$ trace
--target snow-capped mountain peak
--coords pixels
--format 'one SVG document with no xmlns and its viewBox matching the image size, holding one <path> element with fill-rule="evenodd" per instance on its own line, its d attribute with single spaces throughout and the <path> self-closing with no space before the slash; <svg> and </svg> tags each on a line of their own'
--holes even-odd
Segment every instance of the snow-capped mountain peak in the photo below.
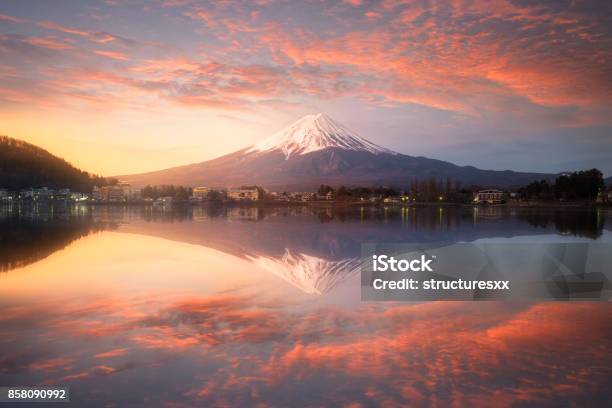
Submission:
<svg viewBox="0 0 612 408">
<path fill-rule="evenodd" d="M 357 135 L 342 125 L 334 121 L 327 115 L 318 112 L 318 114 L 306 115 L 291 125 L 256 144 L 247 149 L 247 153 L 281 150 L 287 160 L 293 155 L 301 155 L 328 148 L 339 148 L 347 150 L 366 151 L 375 154 L 387 153 L 396 155 L 396 153 L 375 144 Z"/>
</svg>

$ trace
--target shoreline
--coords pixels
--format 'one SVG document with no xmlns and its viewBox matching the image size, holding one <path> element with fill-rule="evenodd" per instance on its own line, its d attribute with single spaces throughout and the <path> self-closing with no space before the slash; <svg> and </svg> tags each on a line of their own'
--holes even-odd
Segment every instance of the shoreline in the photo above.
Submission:
<svg viewBox="0 0 612 408">
<path fill-rule="evenodd" d="M 0 206 L 20 205 L 67 206 L 99 206 L 150 207 L 154 208 L 213 207 L 256 207 L 260 208 L 281 207 L 341 208 L 356 208 L 360 207 L 377 208 L 439 208 L 443 207 L 478 208 L 535 209 L 533 208 L 582 209 L 605 208 L 612 208 L 612 203 L 584 202 L 514 202 L 495 204 L 456 203 L 442 202 L 396 203 L 341 201 L 314 201 L 304 202 L 282 201 L 236 202 L 229 201 L 215 202 L 195 202 L 179 201 L 172 203 L 162 204 L 151 202 L 138 201 L 132 202 L 77 202 L 48 200 L 35 202 L 29 201 L 0 202 Z"/>
</svg>

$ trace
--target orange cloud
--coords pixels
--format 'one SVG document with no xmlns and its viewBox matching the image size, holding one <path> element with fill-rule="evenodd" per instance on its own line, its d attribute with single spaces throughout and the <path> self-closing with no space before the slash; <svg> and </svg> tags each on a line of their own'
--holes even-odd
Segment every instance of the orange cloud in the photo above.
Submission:
<svg viewBox="0 0 612 408">
<path fill-rule="evenodd" d="M 28 20 L 17 18 L 9 15 L 1 14 L 0 12 L 0 20 L 7 21 L 15 23 L 26 23 L 27 21 Z"/>
<path fill-rule="evenodd" d="M 122 356 L 126 354 L 128 350 L 127 348 L 117 348 L 119 349 L 115 349 L 105 352 L 94 355 L 93 358 L 98 358 L 96 359 L 105 358 L 110 358 L 115 357 Z"/>
<path fill-rule="evenodd" d="M 29 365 L 29 369 L 36 371 L 55 371 L 59 369 L 66 370 L 70 369 L 74 361 L 73 359 L 65 358 L 55 358 L 53 359 L 45 360 L 36 362 Z"/>
<path fill-rule="evenodd" d="M 29 43 L 37 46 L 55 50 L 63 50 L 72 49 L 73 46 L 64 42 L 60 41 L 50 38 L 38 38 L 34 37 L 29 40 Z"/>
<path fill-rule="evenodd" d="M 90 36 L 90 32 L 85 30 L 78 29 L 65 26 L 55 23 L 51 21 L 43 21 L 36 23 L 41 27 L 62 32 L 79 36 L 86 37 Z"/>
<path fill-rule="evenodd" d="M 94 50 L 94 53 L 102 56 L 117 60 L 124 61 L 128 60 L 130 58 L 125 54 L 120 52 L 104 50 Z"/>
<path fill-rule="evenodd" d="M 195 26 L 202 48 L 184 53 L 180 42 L 164 47 L 147 39 L 134 40 L 86 27 L 74 27 L 50 21 L 27 20 L 3 14 L 1 20 L 51 30 L 58 36 L 4 37 L 0 46 L 0 54 L 14 69 L 27 65 L 29 70 L 17 69 L 20 91 L 10 84 L 2 85 L 3 101 L 21 105 L 60 106 L 67 109 L 95 107 L 145 112 L 159 106 L 230 111 L 258 110 L 263 106 L 325 104 L 350 99 L 368 107 L 385 108 L 419 105 L 450 112 L 450 116 L 487 121 L 500 117 L 508 121 L 550 122 L 553 116 L 555 126 L 585 126 L 610 123 L 609 107 L 612 90 L 607 69 L 610 64 L 608 28 L 596 14 L 577 4 L 523 4 L 506 0 L 486 1 L 450 0 L 446 2 L 387 1 L 370 3 L 356 1 L 349 8 L 340 4 L 314 7 L 321 15 L 315 26 L 307 17 L 296 16 L 286 25 L 262 3 L 242 9 L 230 1 L 204 7 L 190 1 L 167 1 L 164 11 L 177 11 L 168 22 Z M 80 73 L 94 68 L 103 72 L 108 87 Z M 113 45 L 112 50 L 81 51 L 95 44 Z M 103 64 L 104 59 L 123 62 L 119 64 Z M 138 47 L 148 47 L 146 54 Z"/>
</svg>

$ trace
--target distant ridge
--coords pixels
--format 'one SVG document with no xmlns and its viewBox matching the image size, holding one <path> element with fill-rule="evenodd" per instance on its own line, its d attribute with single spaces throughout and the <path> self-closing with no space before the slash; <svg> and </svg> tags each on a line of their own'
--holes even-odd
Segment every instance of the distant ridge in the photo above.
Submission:
<svg viewBox="0 0 612 408">
<path fill-rule="evenodd" d="M 224 187 L 248 184 L 255 184 L 274 189 L 299 190 L 314 190 L 321 184 L 356 186 L 377 185 L 408 187 L 412 180 L 441 180 L 452 179 L 466 185 L 507 188 L 523 186 L 535 180 L 551 180 L 555 178 L 553 174 L 484 170 L 471 166 L 459 166 L 444 161 L 402 154 L 385 148 L 363 138 L 323 113 L 305 116 L 284 129 L 261 141 L 238 151 L 212 160 L 148 173 L 116 176 L 135 185 L 160 184 L 202 185 L 216 187 Z"/>
</svg>

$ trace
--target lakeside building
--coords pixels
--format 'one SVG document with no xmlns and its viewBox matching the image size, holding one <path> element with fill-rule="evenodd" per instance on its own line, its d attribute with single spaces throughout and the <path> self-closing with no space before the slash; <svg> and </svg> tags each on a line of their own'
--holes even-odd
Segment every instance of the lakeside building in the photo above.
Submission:
<svg viewBox="0 0 612 408">
<path fill-rule="evenodd" d="M 136 200 L 140 199 L 141 194 L 141 190 L 137 188 L 132 188 L 129 183 L 119 183 L 115 185 L 103 186 L 99 187 L 95 186 L 93 190 L 92 196 L 95 201 L 116 202 L 122 202 Z"/>
<path fill-rule="evenodd" d="M 192 198 L 198 201 L 202 201 L 207 199 L 210 192 L 211 192 L 211 188 L 202 186 L 198 187 L 194 187 L 192 191 Z"/>
<path fill-rule="evenodd" d="M 259 190 L 255 187 L 242 187 L 240 188 L 232 188 L 228 190 L 228 199 L 236 201 L 258 201 L 260 197 Z"/>
<path fill-rule="evenodd" d="M 48 201 L 52 199 L 54 191 L 46 187 L 40 188 L 31 188 L 23 190 L 22 189 L 18 197 L 23 200 L 40 201 Z"/>
<path fill-rule="evenodd" d="M 322 194 L 317 194 L 317 199 L 323 201 L 330 201 L 334 200 L 334 193 L 331 191 L 330 191 L 325 194 L 321 195 Z"/>
<path fill-rule="evenodd" d="M 311 201 L 316 199 L 317 194 L 312 192 L 270 192 L 265 195 L 274 201 L 280 201 L 287 202 L 285 201 L 300 202 L 306 202 Z"/>
<path fill-rule="evenodd" d="M 119 202 L 126 201 L 125 193 L 123 188 L 119 186 L 115 185 L 116 186 L 110 186 L 94 187 L 93 192 L 93 197 L 95 201 L 115 202 Z"/>
<path fill-rule="evenodd" d="M 398 196 L 388 196 L 390 197 L 386 197 L 383 199 L 383 203 L 390 204 L 398 204 L 402 202 L 401 198 Z"/>
<path fill-rule="evenodd" d="M 295 192 L 290 194 L 290 197 L 292 200 L 305 202 L 310 201 L 316 199 L 316 193 L 310 192 Z"/>
<path fill-rule="evenodd" d="M 57 200 L 66 201 L 70 199 L 70 193 L 71 195 L 70 189 L 57 189 L 59 190 L 52 191 L 51 195 L 54 200 Z"/>
<path fill-rule="evenodd" d="M 171 206 L 174 202 L 174 197 L 170 196 L 163 196 L 165 197 L 160 197 L 155 200 L 154 204 L 158 204 L 164 206 Z"/>
<path fill-rule="evenodd" d="M 496 189 L 488 189 L 486 190 L 482 190 L 477 192 L 474 198 L 474 203 L 493 204 L 497 204 L 502 203 L 504 197 L 504 192 Z"/>
<path fill-rule="evenodd" d="M 69 197 L 70 201 L 75 202 L 83 202 L 88 200 L 89 199 L 89 195 L 85 193 L 75 192 L 73 192 L 69 194 Z"/>
<path fill-rule="evenodd" d="M 71 190 L 67 188 L 57 189 L 51 189 L 47 187 L 43 187 L 39 188 L 31 188 L 23 189 L 17 192 L 4 189 L 0 189 L 0 201 L 13 201 L 36 202 L 61 201 L 81 202 L 89 200 L 89 194 L 77 192 L 71 192 Z"/>
<path fill-rule="evenodd" d="M 137 200 L 141 198 L 141 190 L 142 189 L 133 187 L 128 183 L 124 182 L 120 182 L 119 181 L 118 186 L 123 190 L 124 194 L 128 201 L 135 200 Z"/>
</svg>

